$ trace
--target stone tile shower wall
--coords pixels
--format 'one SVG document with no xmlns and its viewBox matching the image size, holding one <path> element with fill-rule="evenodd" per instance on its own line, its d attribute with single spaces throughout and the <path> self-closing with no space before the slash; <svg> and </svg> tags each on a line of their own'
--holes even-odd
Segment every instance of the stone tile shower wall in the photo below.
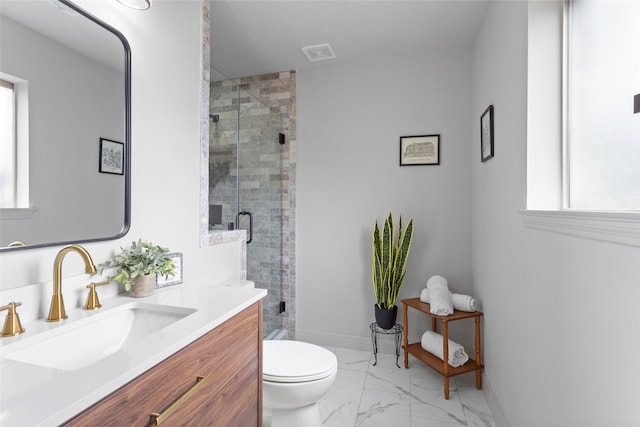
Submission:
<svg viewBox="0 0 640 427">
<path fill-rule="evenodd" d="M 288 330 L 288 338 L 295 338 L 295 154 L 296 139 L 295 130 L 296 104 L 295 93 L 296 73 L 291 71 L 213 82 L 210 86 L 210 113 L 216 118 L 209 121 L 209 203 L 222 205 L 223 219 L 221 228 L 227 228 L 227 223 L 236 222 L 238 173 L 241 178 L 240 193 L 240 210 L 247 210 L 253 213 L 254 232 L 252 243 L 247 246 L 247 277 L 255 282 L 257 287 L 269 289 L 264 306 L 264 327 L 265 335 L 276 329 Z M 238 137 L 240 141 L 240 168 L 237 172 L 238 152 L 236 143 Z M 278 143 L 279 132 L 285 133 L 285 146 Z M 287 311 L 279 313 L 279 301 L 285 301 Z M 241 225 L 244 229 L 248 222 L 245 217 L 241 217 Z"/>
<path fill-rule="evenodd" d="M 209 205 L 222 205 L 222 224 L 215 228 L 227 229 L 227 224 L 233 222 L 235 226 L 237 209 L 237 149 L 238 119 L 239 87 L 239 82 L 235 79 L 210 83 L 210 110 L 211 114 L 209 122 Z"/>
</svg>

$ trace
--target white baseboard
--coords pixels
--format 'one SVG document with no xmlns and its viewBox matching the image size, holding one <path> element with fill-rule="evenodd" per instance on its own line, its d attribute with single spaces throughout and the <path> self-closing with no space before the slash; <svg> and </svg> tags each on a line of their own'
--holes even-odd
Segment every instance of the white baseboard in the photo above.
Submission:
<svg viewBox="0 0 640 427">
<path fill-rule="evenodd" d="M 337 347 L 363 351 L 372 351 L 372 342 L 370 337 L 362 337 L 347 335 L 330 333 L 311 330 L 304 330 L 296 329 L 296 340 L 303 341 L 326 347 Z"/>
<path fill-rule="evenodd" d="M 492 416 L 495 422 L 497 427 L 509 427 L 509 424 L 502 410 L 497 398 L 494 393 L 492 388 L 487 380 L 486 375 L 483 375 L 483 382 L 482 391 Z"/>
<path fill-rule="evenodd" d="M 369 352 L 373 352 L 373 346 L 371 336 L 356 336 L 323 332 L 311 330 L 304 330 L 296 329 L 296 340 L 308 342 L 325 347 L 336 347 Z M 395 335 L 378 334 L 377 341 L 378 353 L 383 354 L 395 354 Z M 400 351 L 402 355 L 402 349 Z"/>
</svg>

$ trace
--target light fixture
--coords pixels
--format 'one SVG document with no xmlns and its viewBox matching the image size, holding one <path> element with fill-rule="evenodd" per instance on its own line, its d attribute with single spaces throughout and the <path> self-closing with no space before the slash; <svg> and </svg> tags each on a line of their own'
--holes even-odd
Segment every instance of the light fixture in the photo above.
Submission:
<svg viewBox="0 0 640 427">
<path fill-rule="evenodd" d="M 331 59 L 337 58 L 330 44 L 326 43 L 327 44 L 322 44 L 310 46 L 303 47 L 301 49 L 309 61 L 313 62 Z"/>
<path fill-rule="evenodd" d="M 150 8 L 151 6 L 151 0 L 117 0 L 117 1 L 126 6 L 134 9 L 141 10 L 145 10 Z"/>
</svg>

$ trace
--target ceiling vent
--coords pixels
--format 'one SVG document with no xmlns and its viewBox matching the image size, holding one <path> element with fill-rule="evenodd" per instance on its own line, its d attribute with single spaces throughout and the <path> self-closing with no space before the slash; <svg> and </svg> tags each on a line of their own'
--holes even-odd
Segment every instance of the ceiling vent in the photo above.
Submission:
<svg viewBox="0 0 640 427">
<path fill-rule="evenodd" d="M 322 44 L 304 47 L 301 49 L 310 62 L 322 61 L 337 58 L 332 48 L 329 43 L 325 43 L 327 44 Z"/>
</svg>

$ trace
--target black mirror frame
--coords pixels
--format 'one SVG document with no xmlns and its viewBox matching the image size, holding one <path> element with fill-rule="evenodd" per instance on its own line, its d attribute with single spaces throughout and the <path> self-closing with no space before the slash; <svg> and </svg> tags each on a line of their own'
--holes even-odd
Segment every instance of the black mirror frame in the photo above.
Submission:
<svg viewBox="0 0 640 427">
<path fill-rule="evenodd" d="M 112 240 L 116 240 L 126 235 L 130 229 L 131 215 L 131 51 L 129 43 L 122 33 L 110 25 L 92 15 L 69 0 L 56 0 L 110 32 L 118 38 L 123 45 L 124 51 L 125 109 L 124 171 L 125 188 L 124 195 L 124 222 L 122 230 L 117 235 L 90 239 L 45 243 L 31 245 L 8 247 L 0 247 L 0 252 L 9 252 L 25 250 L 37 248 L 57 246 L 64 246 L 70 244 L 87 243 Z"/>
</svg>

